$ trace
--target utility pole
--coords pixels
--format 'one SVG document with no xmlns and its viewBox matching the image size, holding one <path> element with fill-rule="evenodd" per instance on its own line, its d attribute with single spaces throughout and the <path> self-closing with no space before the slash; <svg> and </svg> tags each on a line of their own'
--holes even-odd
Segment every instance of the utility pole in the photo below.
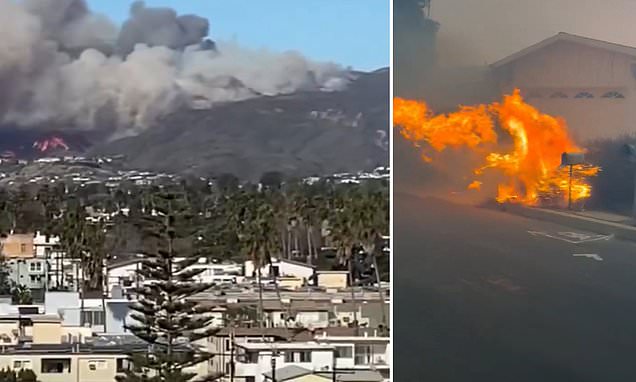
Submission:
<svg viewBox="0 0 636 382">
<path fill-rule="evenodd" d="M 572 180 L 573 170 L 573 166 L 571 163 L 569 166 L 569 177 L 568 196 L 568 210 L 571 210 L 572 198 Z"/>
<path fill-rule="evenodd" d="M 276 358 L 279 354 L 279 352 L 274 348 L 272 348 L 271 363 L 271 367 L 272 377 L 271 375 L 272 382 L 276 382 Z"/>
<path fill-rule="evenodd" d="M 230 334 L 230 382 L 234 382 L 235 369 L 234 350 L 234 340 L 235 342 L 234 335 L 234 327 L 232 327 Z"/>
<path fill-rule="evenodd" d="M 274 352 L 272 352 L 271 362 L 272 374 L 272 382 L 276 382 L 276 360 Z"/>
</svg>

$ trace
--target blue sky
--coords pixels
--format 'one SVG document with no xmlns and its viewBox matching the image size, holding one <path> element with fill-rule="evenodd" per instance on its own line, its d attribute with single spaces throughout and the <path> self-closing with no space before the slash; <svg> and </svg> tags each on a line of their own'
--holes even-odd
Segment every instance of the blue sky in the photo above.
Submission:
<svg viewBox="0 0 636 382">
<path fill-rule="evenodd" d="M 277 51 L 296 50 L 315 60 L 331 61 L 360 70 L 372 70 L 388 66 L 390 61 L 389 37 L 389 0 L 170 0 L 146 0 L 147 6 L 167 6 L 175 9 L 180 13 L 194 13 L 209 19 L 211 26 L 210 34 L 213 39 L 222 40 L 235 39 L 243 45 L 253 48 L 266 48 Z M 133 0 L 87 0 L 94 11 L 108 15 L 114 22 L 121 23 L 127 18 L 129 7 Z"/>
</svg>

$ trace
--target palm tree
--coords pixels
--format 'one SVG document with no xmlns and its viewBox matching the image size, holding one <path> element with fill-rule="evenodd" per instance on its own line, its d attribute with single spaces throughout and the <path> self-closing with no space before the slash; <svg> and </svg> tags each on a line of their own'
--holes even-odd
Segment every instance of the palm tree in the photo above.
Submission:
<svg viewBox="0 0 636 382">
<path fill-rule="evenodd" d="M 84 235 L 84 249 L 82 258 L 81 267 L 83 273 L 82 280 L 82 293 L 88 290 L 100 290 L 104 317 L 104 326 L 106 322 L 105 312 L 106 314 L 105 298 L 107 281 L 104 276 L 105 276 L 104 270 L 110 254 L 107 245 L 107 229 L 104 222 L 100 221 L 95 223 L 84 225 L 85 232 Z"/>
<path fill-rule="evenodd" d="M 83 317 L 84 305 L 84 294 L 79 285 L 79 265 L 84 262 L 85 250 L 86 246 L 85 241 L 85 224 L 86 224 L 84 207 L 76 200 L 70 202 L 63 214 L 60 231 L 60 242 L 61 252 L 75 263 L 75 270 L 76 290 L 80 293 L 82 306 L 81 313 Z M 64 273 L 64 264 L 62 257 L 61 262 L 62 273 Z M 83 281 L 81 285 L 83 288 Z"/>
<path fill-rule="evenodd" d="M 377 260 L 377 254 L 382 251 L 381 241 L 383 235 L 387 233 L 389 228 L 389 197 L 382 192 L 370 190 L 358 189 L 355 196 L 355 216 L 353 232 L 357 241 L 362 247 L 365 253 L 372 258 L 378 289 L 380 300 L 383 324 L 386 328 L 386 315 L 384 303 L 384 295 L 382 291 L 380 277 Z"/>
<path fill-rule="evenodd" d="M 354 306 L 354 324 L 357 329 L 358 323 L 357 313 L 358 307 L 355 296 L 355 287 L 356 281 L 354 277 L 354 263 L 355 257 L 353 252 L 356 244 L 355 237 L 355 226 L 354 228 L 355 216 L 354 199 L 351 192 L 347 189 L 338 189 L 331 197 L 329 203 L 333 211 L 332 216 L 329 222 L 329 227 L 331 239 L 336 249 L 338 259 L 341 265 L 347 264 L 351 295 L 351 299 Z"/>
</svg>

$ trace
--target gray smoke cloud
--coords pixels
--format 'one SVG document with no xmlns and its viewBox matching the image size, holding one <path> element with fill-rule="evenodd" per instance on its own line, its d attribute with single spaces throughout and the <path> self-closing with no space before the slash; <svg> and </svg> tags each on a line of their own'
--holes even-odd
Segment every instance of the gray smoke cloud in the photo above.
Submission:
<svg viewBox="0 0 636 382">
<path fill-rule="evenodd" d="M 2 123 L 28 127 L 45 127 L 84 129 L 109 129 L 114 137 L 136 134 L 152 126 L 157 119 L 179 108 L 188 106 L 211 107 L 219 103 L 243 100 L 255 96 L 285 94 L 301 90 L 319 90 L 336 91 L 344 89 L 350 80 L 350 73 L 337 64 L 314 62 L 295 52 L 278 53 L 244 48 L 233 42 L 213 42 L 207 38 L 210 27 L 207 19 L 194 15 L 179 15 L 172 9 L 146 7 L 143 2 L 135 2 L 131 7 L 129 18 L 120 29 L 104 16 L 92 13 L 84 0 L 0 0 L 0 85 L 0 119 Z"/>
</svg>

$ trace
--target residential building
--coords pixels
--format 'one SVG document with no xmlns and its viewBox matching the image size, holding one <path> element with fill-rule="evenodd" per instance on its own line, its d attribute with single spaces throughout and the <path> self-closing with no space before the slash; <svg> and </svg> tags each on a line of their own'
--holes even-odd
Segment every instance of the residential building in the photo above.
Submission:
<svg viewBox="0 0 636 382">
<path fill-rule="evenodd" d="M 375 371 L 380 373 L 384 379 L 388 379 L 390 374 L 390 357 L 391 353 L 390 344 L 390 338 L 385 335 L 380 335 L 377 330 L 358 330 L 358 333 L 351 332 L 350 328 L 332 328 L 328 331 L 324 331 L 313 338 L 319 343 L 335 346 L 335 364 L 337 370 L 352 370 Z"/>
<path fill-rule="evenodd" d="M 307 284 L 313 284 L 313 281 L 316 267 L 308 264 L 292 260 L 272 258 L 271 263 L 266 265 L 261 268 L 261 277 L 265 278 L 291 276 L 297 277 L 303 280 L 307 286 Z M 257 277 L 256 269 L 252 261 L 249 260 L 244 263 L 244 276 L 253 278 Z"/>
<path fill-rule="evenodd" d="M 106 275 L 108 282 L 108 290 L 111 291 L 116 287 L 120 287 L 124 289 L 132 288 L 145 282 L 138 276 L 137 271 L 141 265 L 143 257 L 139 255 L 132 254 L 132 255 L 121 256 L 121 258 L 108 264 L 106 268 Z M 221 284 L 234 284 L 243 281 L 242 270 L 241 265 L 231 262 L 226 263 L 212 262 L 205 258 L 201 258 L 198 263 L 191 265 L 187 270 L 201 270 L 201 273 L 195 276 L 194 280 L 202 283 Z"/>
<path fill-rule="evenodd" d="M 348 286 L 348 282 L 349 272 L 344 270 L 342 271 L 322 271 L 316 271 L 317 286 L 329 289 L 344 289 Z"/>
<path fill-rule="evenodd" d="M 25 259 L 28 258 L 33 258 L 35 255 L 34 239 L 33 234 L 20 234 L 12 233 L 0 239 L 0 244 L 2 247 L 2 253 L 6 259 L 15 258 Z"/>
<path fill-rule="evenodd" d="M 7 267 L 9 280 L 14 283 L 19 285 L 23 285 L 31 289 L 46 289 L 47 285 L 49 266 L 45 259 L 39 258 L 14 257 L 7 259 L 5 263 Z"/>
<path fill-rule="evenodd" d="M 501 93 L 509 94 L 514 88 L 519 88 L 525 100 L 547 114 L 562 117 L 566 120 L 576 141 L 580 142 L 601 138 L 611 138 L 634 132 L 633 122 L 636 117 L 636 48 L 566 33 L 559 33 L 551 37 L 519 51 L 496 62 L 491 65 Z"/>
<path fill-rule="evenodd" d="M 208 338 L 208 351 L 218 355 L 211 361 L 209 372 L 225 374 L 221 381 L 229 381 L 234 369 L 233 377 L 237 380 L 264 381 L 271 380 L 272 358 L 275 359 L 276 381 L 326 381 L 332 381 L 335 375 L 337 381 L 388 381 L 390 368 L 390 357 L 389 337 L 380 335 L 377 331 L 365 329 L 345 328 L 330 328 L 300 331 L 286 328 L 224 328 L 214 337 Z"/>
<path fill-rule="evenodd" d="M 251 382 L 263 382 L 267 380 L 265 374 L 274 369 L 283 368 L 287 366 L 297 366 L 313 371 L 327 372 L 332 370 L 334 363 L 334 357 L 335 347 L 311 341 L 305 342 L 294 342 L 288 343 L 284 342 L 250 341 L 236 340 L 236 349 L 235 378 Z"/>
</svg>

